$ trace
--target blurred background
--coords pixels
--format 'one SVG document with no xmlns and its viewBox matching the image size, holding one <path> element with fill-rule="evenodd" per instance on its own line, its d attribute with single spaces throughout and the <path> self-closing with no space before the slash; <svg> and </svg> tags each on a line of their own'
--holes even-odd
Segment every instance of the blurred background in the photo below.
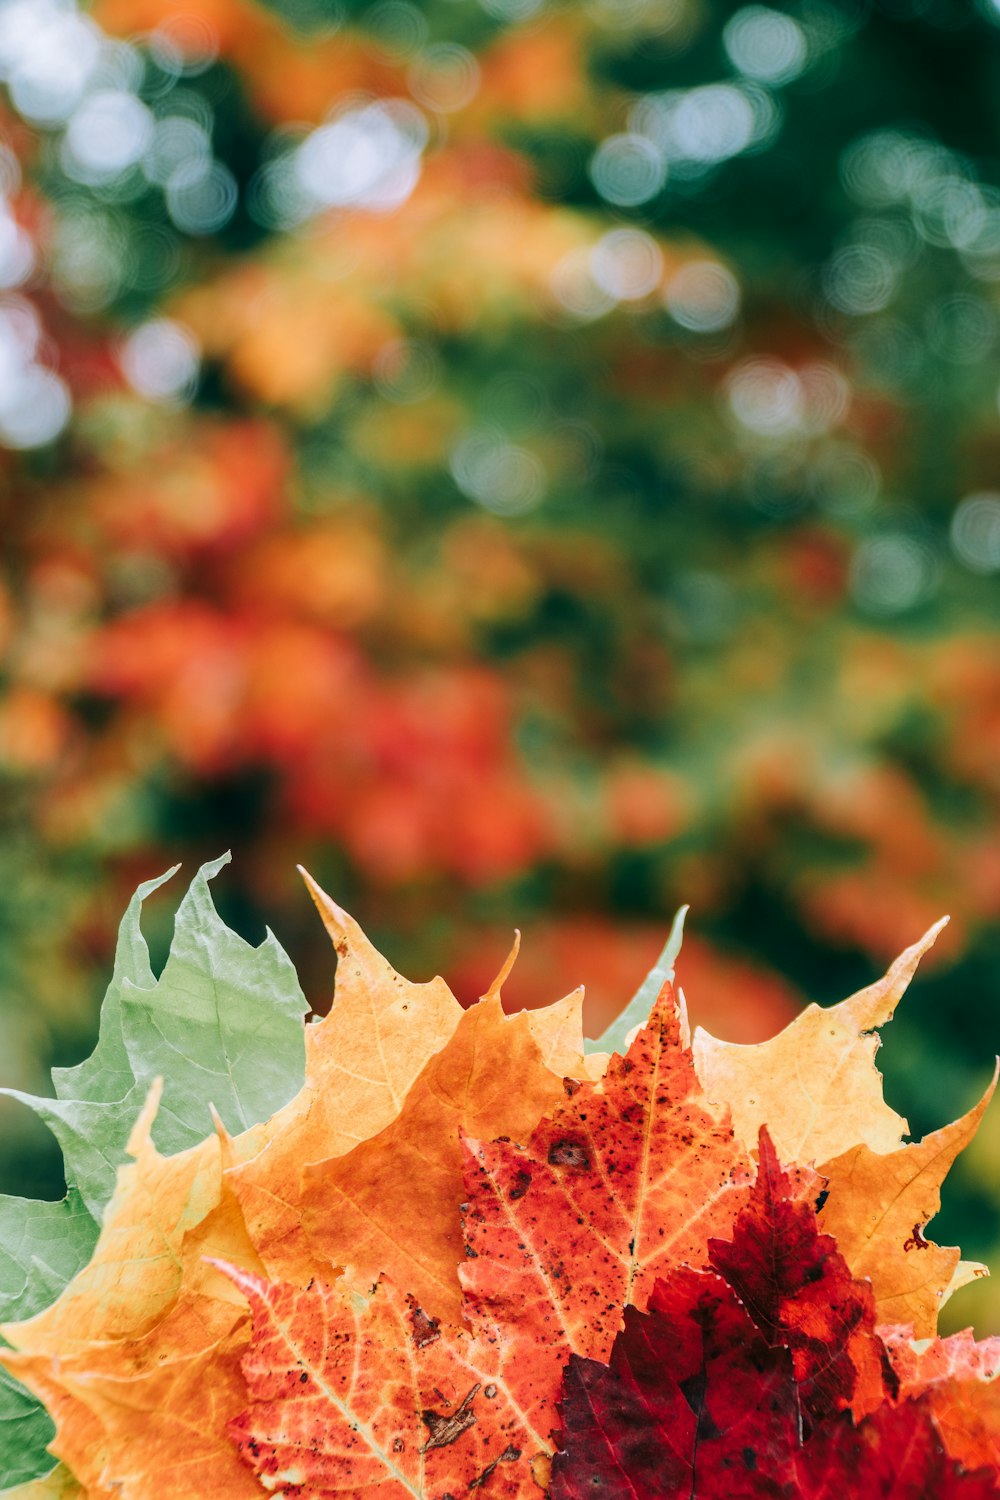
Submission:
<svg viewBox="0 0 1000 1500">
<path fill-rule="evenodd" d="M 680 969 L 695 1020 L 736 1041 L 770 1035 L 808 998 L 829 1003 L 868 981 L 945 910 L 953 917 L 885 1040 L 888 1097 L 919 1133 L 950 1120 L 982 1091 L 1000 1041 L 1000 0 L 801 0 L 776 8 L 711 0 L 96 0 L 0 0 L 0 1050 L 5 1082 L 45 1092 L 46 1070 L 90 1049 L 120 912 L 138 879 L 234 848 L 217 896 L 226 919 L 256 941 L 269 923 L 293 957 L 316 1009 L 329 1004 L 333 958 L 293 868 L 302 861 L 413 978 L 443 971 L 466 1002 L 486 987 L 520 925 L 523 955 L 504 994 L 514 1006 L 551 1000 L 584 980 L 595 1034 L 642 979 L 681 900 L 693 906 Z M 957 1170 L 935 1237 L 1000 1264 L 1000 1109 Z M 20 1106 L 0 1111 L 1 1186 L 46 1196 L 59 1192 L 59 1154 Z M 1000 1284 L 979 1283 L 958 1298 L 952 1322 L 1000 1330 Z M 176 889 L 153 901 L 146 927 L 163 957 Z"/>
</svg>

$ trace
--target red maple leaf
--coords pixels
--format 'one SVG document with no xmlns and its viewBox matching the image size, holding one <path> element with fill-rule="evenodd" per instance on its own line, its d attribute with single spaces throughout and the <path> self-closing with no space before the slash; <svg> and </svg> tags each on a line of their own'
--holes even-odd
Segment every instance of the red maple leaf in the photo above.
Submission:
<svg viewBox="0 0 1000 1500">
<path fill-rule="evenodd" d="M 630 1308 L 607 1365 L 573 1356 L 566 1371 L 562 1404 L 563 1448 L 553 1461 L 551 1500 L 598 1500 L 626 1495 L 636 1500 L 836 1500 L 849 1496 L 909 1500 L 993 1500 L 998 1493 L 989 1470 L 968 1473 L 945 1451 L 925 1400 L 883 1405 L 856 1427 L 847 1411 L 821 1422 L 803 1443 L 799 1419 L 799 1389 L 789 1348 L 769 1343 L 727 1283 L 716 1274 L 681 1269 L 657 1284 L 645 1314 Z"/>
<path fill-rule="evenodd" d="M 964 1343 L 950 1354 L 941 1340 L 920 1356 L 899 1336 L 893 1359 L 876 1330 L 871 1284 L 853 1279 L 832 1238 L 817 1231 L 815 1204 L 802 1197 L 803 1175 L 783 1172 L 766 1130 L 761 1130 L 759 1175 L 728 1240 L 713 1240 L 709 1247 L 710 1272 L 677 1269 L 656 1284 L 646 1315 L 630 1308 L 607 1363 L 573 1357 L 564 1381 L 562 1450 L 553 1463 L 552 1500 L 626 1494 L 642 1499 L 797 1496 L 807 1500 L 842 1500 L 843 1496 L 892 1496 L 896 1500 L 953 1500 L 996 1495 L 994 1455 L 952 1443 L 936 1417 L 953 1409 L 957 1370 L 968 1372 L 970 1391 L 983 1392 L 984 1360 L 995 1368 L 995 1349 L 972 1355 Z"/>
<path fill-rule="evenodd" d="M 747 1208 L 738 1215 L 730 1241 L 712 1240 L 709 1249 L 709 1262 L 727 1281 L 771 1346 L 783 1345 L 790 1350 L 803 1413 L 808 1423 L 848 1407 L 859 1420 L 899 1388 L 882 1341 L 876 1335 L 875 1299 L 870 1282 L 854 1279 L 833 1238 L 817 1231 L 816 1208 L 822 1201 L 822 1179 L 816 1179 L 817 1198 L 805 1202 L 799 1197 L 802 1172 L 796 1174 L 796 1182 L 781 1166 L 766 1129 L 760 1131 L 758 1174 Z"/>
<path fill-rule="evenodd" d="M 560 1372 L 570 1352 L 606 1359 L 628 1303 L 643 1306 L 658 1273 L 678 1263 L 705 1265 L 711 1236 L 727 1232 L 749 1192 L 754 1166 L 725 1121 L 719 1122 L 704 1106 L 672 988 L 667 984 L 624 1058 L 614 1056 L 600 1085 L 580 1084 L 562 1108 L 540 1123 L 525 1146 L 507 1140 L 470 1145 L 466 1177 L 465 1232 L 468 1258 L 460 1271 L 468 1315 L 478 1326 L 518 1327 L 533 1349 L 532 1359 L 518 1361 L 509 1372 L 513 1391 L 541 1432 L 556 1426 L 553 1406 Z"/>
<path fill-rule="evenodd" d="M 977 1342 L 969 1329 L 944 1339 L 914 1343 L 907 1328 L 882 1330 L 902 1396 L 924 1396 L 948 1451 L 969 1468 L 987 1464 L 1000 1472 L 1000 1338 L 994 1337 Z"/>
<path fill-rule="evenodd" d="M 688 1258 L 705 1265 L 712 1234 L 727 1231 L 749 1194 L 754 1163 L 703 1104 L 672 991 L 667 987 L 624 1058 L 615 1057 L 600 1085 L 566 1083 L 571 1098 L 536 1129 L 525 1148 L 507 1140 L 469 1147 L 465 1216 L 464 1309 L 467 1327 L 436 1324 L 384 1278 L 367 1299 L 319 1282 L 303 1291 L 231 1272 L 252 1303 L 253 1341 L 244 1368 L 252 1404 L 231 1428 L 242 1456 L 277 1493 L 306 1497 L 364 1493 L 366 1484 L 435 1500 L 489 1483 L 489 1494 L 533 1496 L 546 1480 L 562 1372 L 571 1353 L 608 1355 L 628 1302 L 645 1298 L 656 1271 Z M 428 1444 L 428 1412 L 449 1441 Z M 407 1319 L 416 1316 L 424 1337 L 407 1334 Z"/>
</svg>

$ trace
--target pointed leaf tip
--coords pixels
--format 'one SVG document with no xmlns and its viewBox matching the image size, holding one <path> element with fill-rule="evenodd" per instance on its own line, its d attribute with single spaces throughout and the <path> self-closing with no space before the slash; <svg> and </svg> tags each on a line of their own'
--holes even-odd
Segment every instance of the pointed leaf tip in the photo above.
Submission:
<svg viewBox="0 0 1000 1500">
<path fill-rule="evenodd" d="M 137 1159 L 146 1145 L 150 1143 L 153 1126 L 162 1098 L 164 1081 L 162 1076 L 157 1076 L 152 1081 L 144 1102 L 127 1141 L 126 1150 L 129 1156 Z"/>
<path fill-rule="evenodd" d="M 511 973 L 519 953 L 521 941 L 521 929 L 515 928 L 511 948 L 498 973 L 486 991 L 479 998 L 483 1001 L 495 1000 L 500 1001 L 502 988 Z"/>
<path fill-rule="evenodd" d="M 860 1031 L 881 1025 L 891 1019 L 899 1002 L 913 978 L 922 958 L 934 944 L 938 936 L 951 919 L 946 915 L 933 924 L 919 939 L 904 950 L 891 964 L 883 977 L 861 990 L 844 1002 L 856 1014 Z"/>
<path fill-rule="evenodd" d="M 347 911 L 329 896 L 303 866 L 297 865 L 297 869 L 303 880 L 328 933 L 335 944 L 350 936 L 357 931 L 357 925 Z"/>
<path fill-rule="evenodd" d="M 259 1294 L 261 1287 L 260 1279 L 252 1273 L 244 1270 L 220 1256 L 205 1255 L 200 1258 L 204 1264 L 211 1266 L 225 1276 L 242 1291 L 246 1294 L 251 1290 Z"/>
<path fill-rule="evenodd" d="M 646 1024 L 653 1005 L 664 984 L 674 980 L 676 962 L 682 947 L 685 919 L 690 908 L 686 903 L 678 909 L 673 919 L 668 937 L 656 962 L 627 1005 L 599 1038 L 585 1041 L 585 1052 L 624 1053 L 634 1032 Z"/>
</svg>

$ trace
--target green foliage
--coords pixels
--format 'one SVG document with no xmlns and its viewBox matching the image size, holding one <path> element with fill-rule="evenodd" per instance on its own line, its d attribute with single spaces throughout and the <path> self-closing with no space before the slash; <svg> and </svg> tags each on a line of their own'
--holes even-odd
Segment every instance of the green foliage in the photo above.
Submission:
<svg viewBox="0 0 1000 1500">
<path fill-rule="evenodd" d="M 113 979 L 105 998 L 98 1043 L 92 1056 L 74 1068 L 54 1070 L 55 1101 L 4 1089 L 30 1106 L 47 1122 L 63 1148 L 67 1178 L 95 1217 L 111 1195 L 130 1130 L 155 1078 L 164 1078 L 164 1093 L 153 1137 L 160 1150 L 172 1154 L 198 1142 L 211 1127 L 210 1105 L 234 1134 L 267 1117 L 300 1086 L 304 1068 L 304 1044 L 301 1021 L 307 1007 L 290 961 L 271 934 L 255 949 L 220 922 L 207 883 L 229 859 L 228 855 L 201 868 L 178 909 L 173 945 L 159 981 L 153 976 L 139 923 L 142 901 L 175 871 L 140 886 L 122 921 Z"/>
<path fill-rule="evenodd" d="M 98 1226 L 73 1189 L 58 1203 L 8 1197 L 0 1198 L 0 1321 L 26 1319 L 50 1304 L 72 1277 L 88 1261 L 98 1234 Z M 29 1480 L 50 1470 L 52 1461 L 46 1450 L 55 1428 L 40 1404 L 5 1370 L 0 1370 L 0 1482 L 10 1485 Z"/>
</svg>

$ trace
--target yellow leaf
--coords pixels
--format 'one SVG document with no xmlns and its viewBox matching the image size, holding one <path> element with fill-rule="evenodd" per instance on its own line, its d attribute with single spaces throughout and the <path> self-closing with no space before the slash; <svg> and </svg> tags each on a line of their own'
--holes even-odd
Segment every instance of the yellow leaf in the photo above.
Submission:
<svg viewBox="0 0 1000 1500">
<path fill-rule="evenodd" d="M 304 1276 L 311 1275 L 313 1254 L 300 1230 L 299 1180 L 312 1141 L 314 1154 L 345 1153 L 393 1119 L 427 1059 L 450 1039 L 464 1013 L 441 980 L 415 986 L 394 973 L 350 918 L 309 881 L 310 888 L 340 956 L 332 1017 L 307 1031 L 309 1071 L 299 1096 L 268 1121 L 232 1139 L 222 1130 L 184 1153 L 162 1158 L 150 1137 L 160 1091 L 153 1090 L 128 1143 L 135 1162 L 122 1170 L 92 1260 L 45 1313 L 5 1330 L 15 1349 L 3 1352 L 4 1363 L 45 1402 L 58 1428 L 51 1449 L 87 1484 L 88 1500 L 127 1500 L 155 1493 L 157 1500 L 189 1500 L 193 1493 L 211 1494 L 214 1500 L 241 1500 L 258 1492 L 226 1436 L 226 1420 L 246 1399 L 239 1362 L 247 1338 L 245 1302 L 235 1285 L 205 1259 L 215 1256 L 256 1274 L 266 1269 L 244 1219 L 243 1202 L 262 1249 L 285 1268 L 297 1252 Z M 565 1049 L 572 1018 L 564 1005 L 552 1019 L 552 1045 Z M 538 1048 L 522 1024 L 539 1069 L 556 1089 L 560 1085 L 541 1063 Z"/>
<path fill-rule="evenodd" d="M 735 1134 L 750 1150 L 755 1147 L 761 1125 L 766 1125 L 782 1160 L 806 1165 L 822 1162 L 860 1143 L 879 1153 L 894 1150 L 908 1129 L 906 1121 L 884 1102 L 881 1075 L 873 1064 L 880 1042 L 876 1029 L 890 1020 L 922 957 L 947 921 L 946 917 L 896 959 L 883 978 L 831 1008 L 810 1005 L 774 1038 L 751 1046 L 721 1042 L 698 1028 L 693 1043 L 695 1066 L 706 1096 L 714 1105 L 730 1109 Z"/>
<path fill-rule="evenodd" d="M 50 1474 L 6 1490 L 2 1491 L 2 1500 L 87 1500 L 85 1493 L 70 1471 L 62 1465 L 58 1465 Z"/>
</svg>

